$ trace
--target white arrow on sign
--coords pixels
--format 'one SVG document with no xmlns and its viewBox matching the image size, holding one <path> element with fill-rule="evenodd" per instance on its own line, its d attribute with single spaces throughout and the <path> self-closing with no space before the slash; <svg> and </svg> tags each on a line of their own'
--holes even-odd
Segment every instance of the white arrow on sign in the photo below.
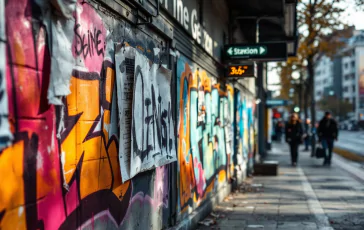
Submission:
<svg viewBox="0 0 364 230">
<path fill-rule="evenodd" d="M 264 47 L 260 47 L 260 54 L 263 54 L 266 50 Z"/>
<path fill-rule="evenodd" d="M 228 54 L 232 55 L 233 54 L 233 50 L 231 46 L 227 51 Z"/>
</svg>

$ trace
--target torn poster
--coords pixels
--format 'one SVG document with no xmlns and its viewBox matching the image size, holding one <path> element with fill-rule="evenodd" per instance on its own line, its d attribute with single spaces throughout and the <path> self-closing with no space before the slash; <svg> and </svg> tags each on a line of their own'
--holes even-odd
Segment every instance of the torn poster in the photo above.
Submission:
<svg viewBox="0 0 364 230">
<path fill-rule="evenodd" d="M 132 113 L 132 104 L 133 92 L 134 78 L 135 60 L 135 56 L 136 50 L 131 47 L 123 47 L 121 43 L 115 44 L 115 62 L 116 76 L 117 94 L 119 114 L 120 135 L 119 136 L 119 159 L 122 181 L 124 182 L 130 179 L 130 166 L 131 144 L 131 135 Z"/>
<path fill-rule="evenodd" d="M 5 29 L 5 5 L 4 0 L 0 0 L 0 150 L 10 145 L 13 137 L 10 130 L 10 126 L 8 118 L 9 114 L 8 101 L 8 96 L 6 86 L 7 86 L 6 81 L 5 71 L 6 59 L 6 45 L 5 40 L 6 42 Z"/>
<path fill-rule="evenodd" d="M 5 42 L 6 38 L 5 33 L 5 3 L 4 1 L 6 0 L 0 0 L 0 42 Z"/>
<path fill-rule="evenodd" d="M 57 12 L 49 10 L 49 4 L 44 6 L 45 10 L 44 9 L 45 18 L 48 18 L 46 25 L 48 35 L 51 42 L 50 52 L 51 50 L 51 74 L 47 97 L 50 104 L 58 105 L 62 105 L 62 97 L 66 96 L 70 94 L 70 80 L 72 75 L 72 71 L 75 65 L 75 60 L 72 53 L 72 44 L 74 36 L 75 21 L 74 17 L 70 19 L 64 16 L 60 16 Z M 76 5 L 73 1 L 69 1 L 66 5 L 68 5 L 68 9 L 76 10 Z"/>
<path fill-rule="evenodd" d="M 135 59 L 134 89 L 133 94 L 133 111 L 132 118 L 131 153 L 130 176 L 132 177 L 141 172 L 170 163 L 177 160 L 176 155 L 174 127 L 171 104 L 171 71 L 156 64 L 151 64 L 148 58 L 137 52 Z"/>
</svg>

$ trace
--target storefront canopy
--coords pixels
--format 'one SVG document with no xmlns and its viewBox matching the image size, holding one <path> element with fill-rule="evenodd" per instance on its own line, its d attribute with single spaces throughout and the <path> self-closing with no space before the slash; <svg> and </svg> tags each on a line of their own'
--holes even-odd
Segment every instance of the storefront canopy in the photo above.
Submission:
<svg viewBox="0 0 364 230">
<path fill-rule="evenodd" d="M 244 41 L 248 43 L 256 42 L 256 36 L 257 22 L 259 25 L 259 42 L 280 42 L 284 41 L 287 42 L 288 52 L 288 56 L 295 56 L 297 48 L 297 21 L 296 0 L 228 0 L 231 11 L 230 11 L 232 19 L 236 21 L 242 32 L 242 36 L 244 37 Z"/>
</svg>

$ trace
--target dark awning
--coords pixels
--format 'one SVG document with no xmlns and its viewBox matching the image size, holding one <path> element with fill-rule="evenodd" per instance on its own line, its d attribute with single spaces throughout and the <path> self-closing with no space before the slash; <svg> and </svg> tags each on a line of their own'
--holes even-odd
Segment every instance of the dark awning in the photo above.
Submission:
<svg viewBox="0 0 364 230">
<path fill-rule="evenodd" d="M 256 23 L 259 22 L 259 42 L 268 42 L 287 41 L 288 56 L 295 56 L 297 48 L 297 21 L 296 0 L 228 0 L 229 6 L 231 10 L 231 16 L 235 19 L 243 34 L 244 42 L 251 43 L 256 41 Z"/>
</svg>

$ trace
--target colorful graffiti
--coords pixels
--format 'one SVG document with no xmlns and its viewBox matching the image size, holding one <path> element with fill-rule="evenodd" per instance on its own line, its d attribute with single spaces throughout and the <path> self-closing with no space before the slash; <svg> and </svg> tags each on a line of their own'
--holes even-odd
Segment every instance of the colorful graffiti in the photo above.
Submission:
<svg viewBox="0 0 364 230">
<path fill-rule="evenodd" d="M 253 165 L 253 158 L 255 142 L 255 135 L 254 112 L 254 105 L 251 98 L 249 101 L 248 97 L 238 90 L 235 90 L 235 95 L 236 111 L 235 109 L 236 117 L 236 135 L 238 140 L 235 144 L 236 154 L 235 161 L 245 175 L 250 175 Z"/>
<path fill-rule="evenodd" d="M 215 191 L 222 184 L 230 179 L 231 168 L 233 168 L 232 160 L 233 152 L 233 125 L 234 119 L 233 88 L 229 85 L 222 85 L 213 81 L 215 80 L 209 77 L 205 71 L 201 70 L 184 57 L 180 57 L 177 62 L 177 93 L 178 97 L 177 101 L 178 109 L 177 117 L 178 125 L 178 142 L 179 206 L 179 211 L 183 213 L 188 213 L 202 202 L 207 194 Z"/>
<path fill-rule="evenodd" d="M 77 61 L 70 80 L 70 93 L 63 101 L 63 105 L 56 106 L 48 104 L 47 93 L 50 80 L 51 51 L 47 37 L 47 30 L 40 20 L 39 6 L 29 0 L 8 0 L 5 5 L 7 40 L 6 47 L 8 60 L 5 69 L 9 102 L 9 121 L 14 138 L 12 145 L 0 151 L 0 229 L 81 229 L 85 228 L 112 229 L 145 229 L 164 225 L 164 213 L 168 208 L 168 166 L 159 167 L 146 175 L 137 176 L 132 180 L 122 183 L 118 158 L 119 143 L 115 78 L 115 67 L 111 52 L 114 45 L 107 42 L 107 31 L 102 18 L 91 5 L 77 0 L 77 9 L 74 38 L 71 52 Z"/>
</svg>

